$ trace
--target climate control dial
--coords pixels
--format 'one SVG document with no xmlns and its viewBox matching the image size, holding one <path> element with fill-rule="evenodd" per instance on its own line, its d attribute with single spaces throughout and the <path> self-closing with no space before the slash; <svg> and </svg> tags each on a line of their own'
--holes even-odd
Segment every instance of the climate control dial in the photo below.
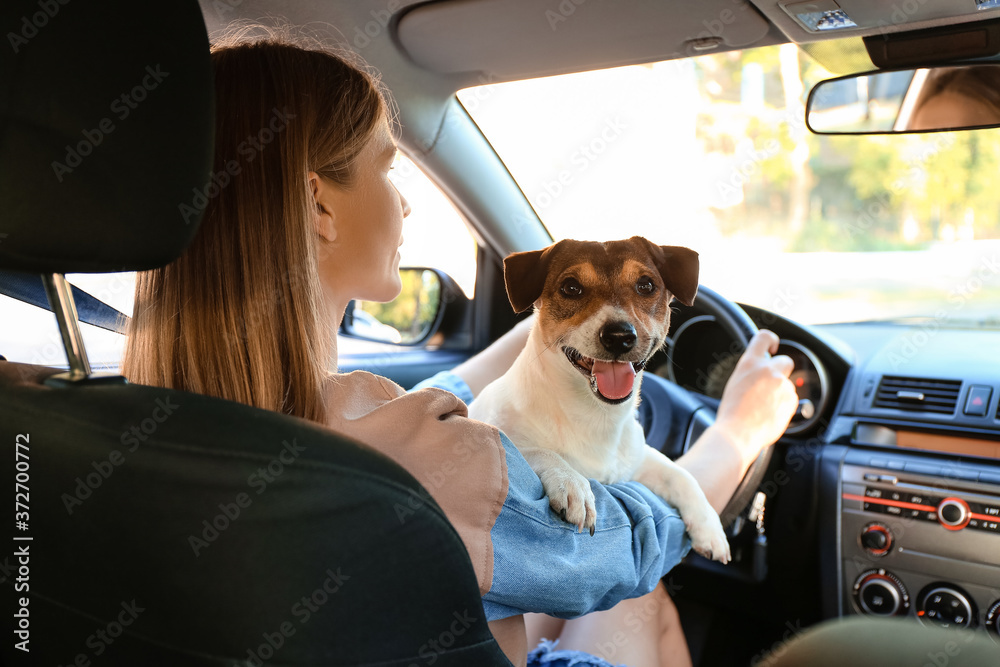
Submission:
<svg viewBox="0 0 1000 667">
<path fill-rule="evenodd" d="M 883 569 L 873 569 L 862 573 L 856 581 L 853 590 L 855 602 L 864 613 L 879 616 L 889 616 L 905 614 L 908 610 L 910 605 L 910 599 L 905 587 L 899 578 Z"/>
<path fill-rule="evenodd" d="M 1000 600 L 999 600 L 992 604 L 987 613 L 986 622 L 987 629 L 993 633 L 1000 634 Z"/>
<path fill-rule="evenodd" d="M 944 627 L 954 627 L 969 628 L 976 616 L 974 604 L 966 593 L 954 586 L 946 584 L 932 584 L 921 591 L 916 615 L 923 621 Z"/>
</svg>

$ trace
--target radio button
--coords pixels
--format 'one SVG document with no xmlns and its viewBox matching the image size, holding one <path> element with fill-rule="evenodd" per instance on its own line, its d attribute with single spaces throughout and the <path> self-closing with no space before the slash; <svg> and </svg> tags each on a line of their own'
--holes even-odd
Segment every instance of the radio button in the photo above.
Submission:
<svg viewBox="0 0 1000 667">
<path fill-rule="evenodd" d="M 961 522 L 963 517 L 963 513 L 961 507 L 956 504 L 944 504 L 939 512 L 943 522 L 947 523 L 950 525 L 955 525 Z"/>
<path fill-rule="evenodd" d="M 945 499 L 938 505 L 937 512 L 940 523 L 947 529 L 952 530 L 959 530 L 965 527 L 968 523 L 970 519 L 970 511 L 968 505 L 960 498 L 951 497 Z"/>
<path fill-rule="evenodd" d="M 887 526 L 879 523 L 871 523 L 865 527 L 860 536 L 860 542 L 862 547 L 870 554 L 876 556 L 884 556 L 891 550 L 893 541 L 891 532 Z"/>
</svg>

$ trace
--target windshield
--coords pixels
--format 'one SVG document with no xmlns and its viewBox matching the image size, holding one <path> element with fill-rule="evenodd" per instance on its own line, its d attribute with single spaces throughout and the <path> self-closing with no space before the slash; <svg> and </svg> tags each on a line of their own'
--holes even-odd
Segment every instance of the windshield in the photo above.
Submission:
<svg viewBox="0 0 1000 667">
<path fill-rule="evenodd" d="M 832 75 L 791 44 L 689 59 L 478 87 L 461 91 L 458 96 L 503 160 L 554 239 L 610 240 L 640 234 L 660 244 L 689 246 L 701 253 L 701 282 L 731 298 L 806 323 L 929 318 L 948 326 L 998 326 L 1000 295 L 1000 130 L 897 136 L 816 136 L 804 127 L 804 98 L 813 84 Z"/>
</svg>

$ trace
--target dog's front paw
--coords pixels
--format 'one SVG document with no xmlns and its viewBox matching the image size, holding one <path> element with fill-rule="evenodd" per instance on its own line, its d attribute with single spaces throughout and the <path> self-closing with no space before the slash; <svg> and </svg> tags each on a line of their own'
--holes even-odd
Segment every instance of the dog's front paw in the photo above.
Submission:
<svg viewBox="0 0 1000 667">
<path fill-rule="evenodd" d="M 698 553 L 706 558 L 718 561 L 724 564 L 730 562 L 731 556 L 729 543 L 718 516 L 710 507 L 706 507 L 704 511 L 698 512 L 696 517 L 691 518 L 685 517 L 685 522 L 692 544 L 692 548 Z"/>
<path fill-rule="evenodd" d="M 563 470 L 557 469 L 547 471 L 540 475 L 543 487 L 549 499 L 551 508 L 566 521 L 577 526 L 578 532 L 584 529 L 589 529 L 590 534 L 594 535 L 596 520 L 595 498 L 591 489 L 589 481 L 579 473 L 573 470 Z"/>
</svg>

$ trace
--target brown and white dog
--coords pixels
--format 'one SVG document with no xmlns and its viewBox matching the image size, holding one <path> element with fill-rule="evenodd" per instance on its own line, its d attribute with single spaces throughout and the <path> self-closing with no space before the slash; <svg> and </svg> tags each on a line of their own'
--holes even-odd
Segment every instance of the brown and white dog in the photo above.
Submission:
<svg viewBox="0 0 1000 667">
<path fill-rule="evenodd" d="M 537 315 L 525 347 L 506 374 L 487 386 L 470 407 L 470 417 L 498 426 L 511 438 L 540 479 L 554 511 L 580 530 L 588 528 L 593 535 L 596 520 L 594 496 L 587 477 L 606 484 L 630 480 L 639 481 L 680 511 L 696 552 L 722 562 L 730 561 L 730 549 L 718 516 L 691 474 L 648 445 L 635 415 L 644 365 L 663 344 L 668 330 L 672 297 L 690 306 L 697 293 L 699 264 L 697 253 L 684 247 L 658 246 L 639 236 L 626 240 L 601 243 L 563 240 L 543 250 L 511 254 L 503 264 L 509 301 L 517 313 L 535 306 Z"/>
</svg>

